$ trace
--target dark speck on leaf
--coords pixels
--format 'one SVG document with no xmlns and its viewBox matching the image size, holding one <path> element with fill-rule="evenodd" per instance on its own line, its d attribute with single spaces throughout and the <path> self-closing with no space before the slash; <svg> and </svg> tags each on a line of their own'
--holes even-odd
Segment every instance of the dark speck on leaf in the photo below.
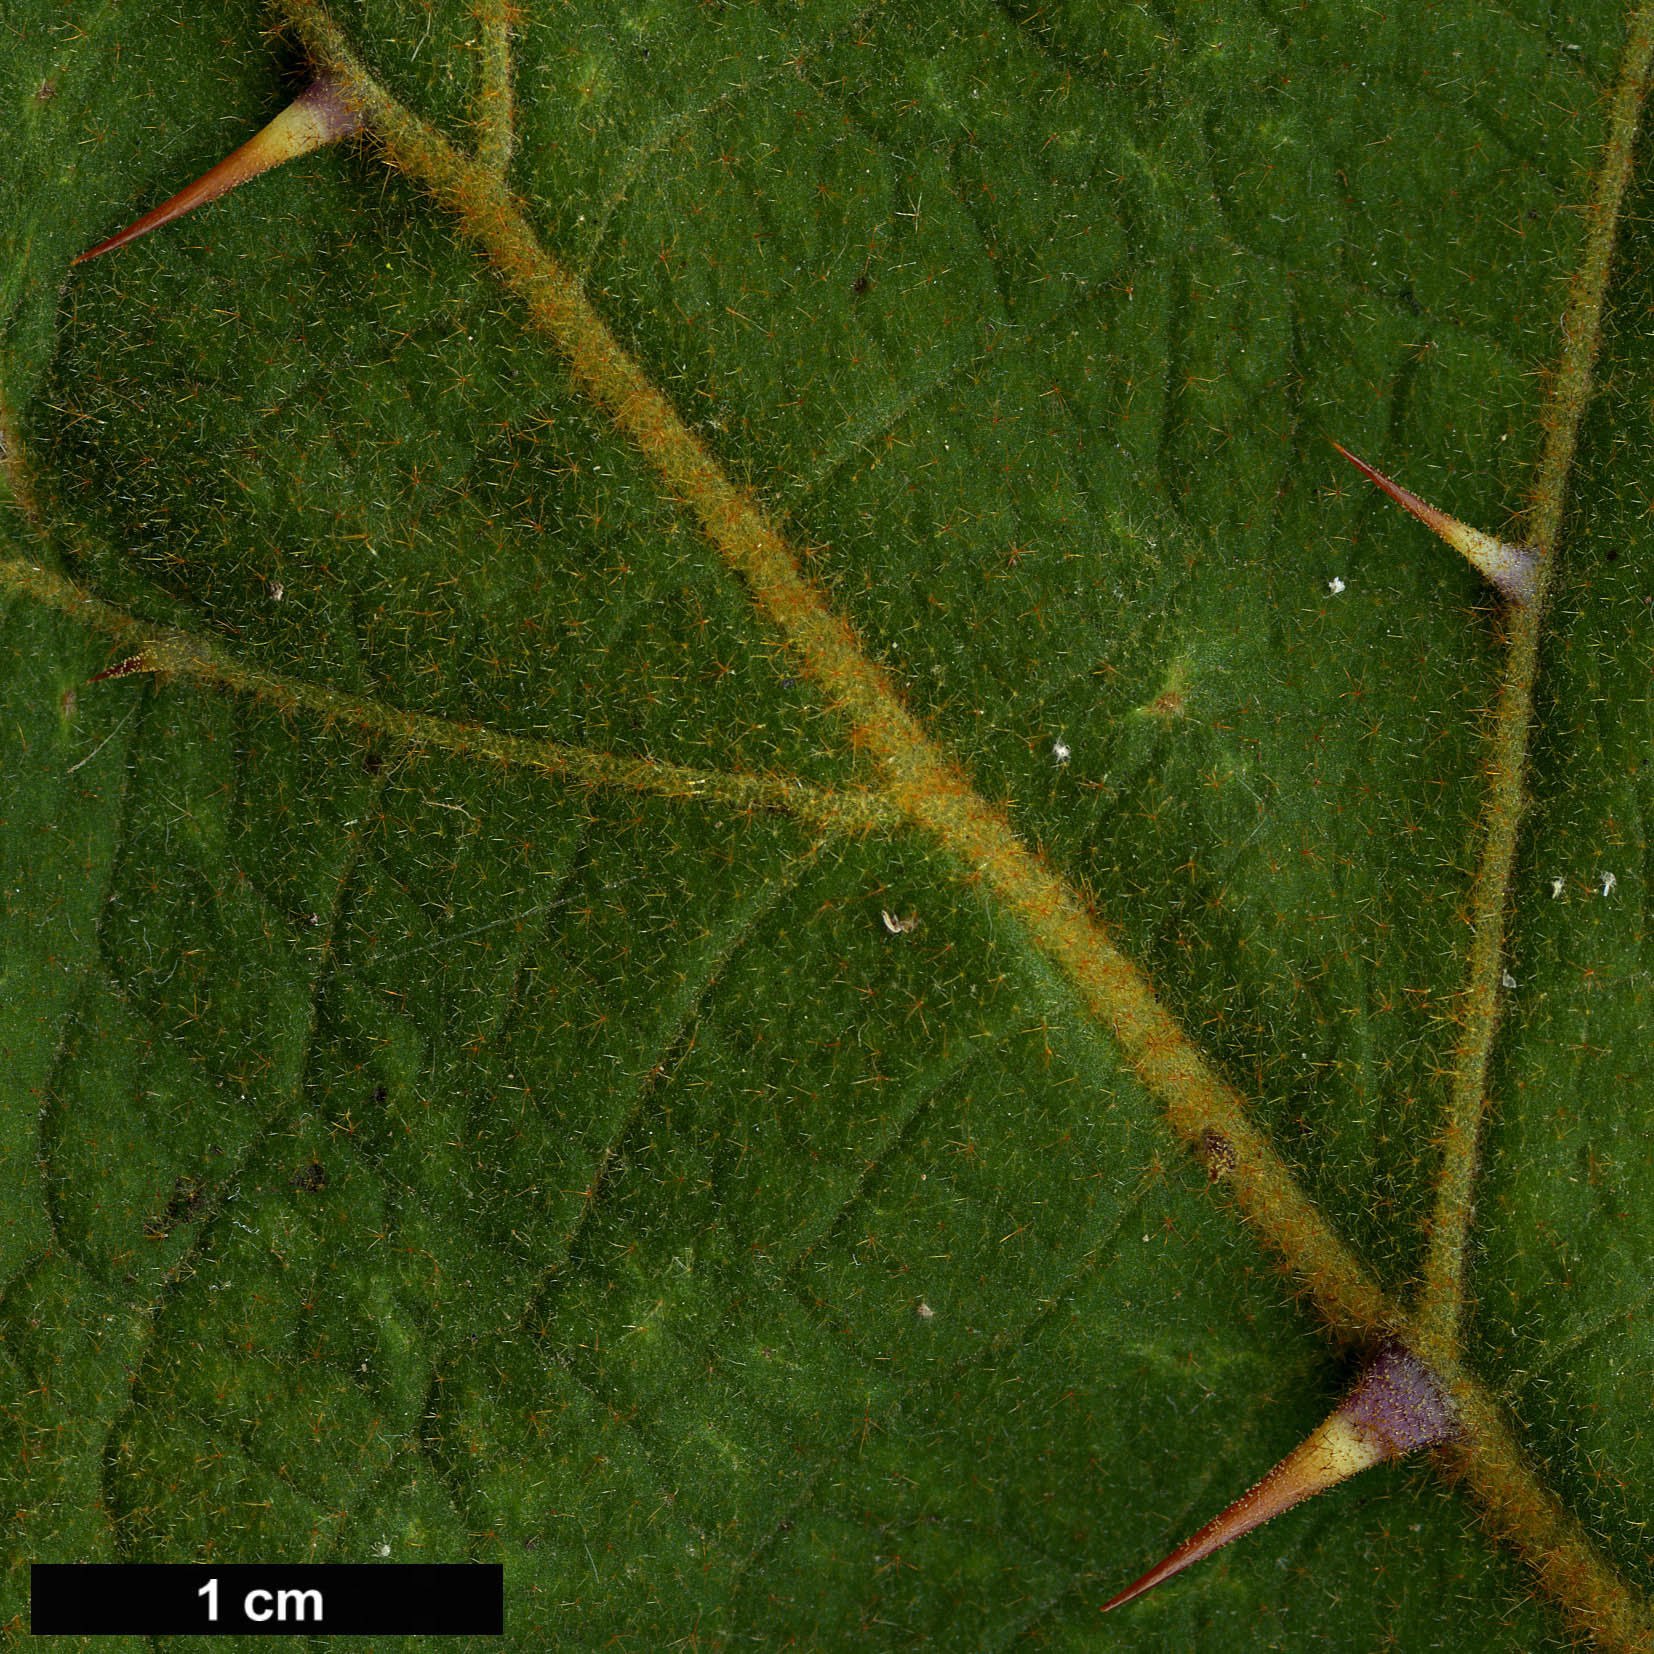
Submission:
<svg viewBox="0 0 1654 1654">
<path fill-rule="evenodd" d="M 377 752 L 367 752 L 362 759 L 362 767 L 369 775 L 378 776 L 384 768 L 384 760 Z"/>
<path fill-rule="evenodd" d="M 324 1168 L 320 1162 L 313 1160 L 310 1164 L 300 1170 L 293 1179 L 293 1189 L 302 1192 L 316 1192 L 324 1187 L 327 1180 Z"/>
<path fill-rule="evenodd" d="M 1608 548 L 1605 554 L 1607 561 L 1613 562 L 1618 560 L 1619 553 L 1616 548 Z"/>
<path fill-rule="evenodd" d="M 858 295 L 864 294 L 870 290 L 873 284 L 872 279 L 864 272 L 855 279 L 852 285 L 852 291 Z"/>
<path fill-rule="evenodd" d="M 1411 288 L 1403 288 L 1398 296 L 1400 303 L 1414 315 L 1418 316 L 1423 314 L 1423 310 Z"/>
<path fill-rule="evenodd" d="M 1214 1128 L 1206 1127 L 1199 1138 L 1198 1151 L 1206 1166 L 1209 1182 L 1217 1182 L 1228 1176 L 1233 1170 L 1237 1162 L 1236 1150 L 1228 1138 Z"/>
<path fill-rule="evenodd" d="M 175 1180 L 165 1213 L 145 1219 L 142 1230 L 148 1239 L 164 1239 L 179 1224 L 192 1222 L 200 1213 L 207 1197 L 196 1178 L 180 1174 Z"/>
<path fill-rule="evenodd" d="M 387 1099 L 388 1093 L 387 1088 L 383 1085 L 378 1085 L 372 1090 L 371 1099 L 376 1104 L 382 1103 Z"/>
</svg>

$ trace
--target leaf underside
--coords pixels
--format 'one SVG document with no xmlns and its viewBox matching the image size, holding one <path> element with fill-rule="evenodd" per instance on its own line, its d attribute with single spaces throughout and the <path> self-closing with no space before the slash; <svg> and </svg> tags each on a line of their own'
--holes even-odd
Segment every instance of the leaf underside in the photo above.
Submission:
<svg viewBox="0 0 1654 1654">
<path fill-rule="evenodd" d="M 189 4 L 160 19 L 23 4 L 0 60 L 17 146 L 7 157 L 0 422 L 16 499 L 4 552 L 109 605 L 97 615 L 9 587 L 0 660 L 0 1318 L 9 1617 L 26 1613 L 28 1560 L 503 1560 L 511 1646 L 608 1645 L 1548 1648 L 1577 1624 L 1424 1461 L 1374 1469 L 1103 1622 L 1100 1604 L 1309 1433 L 1348 1386 L 1351 1359 L 1150 1092 L 1022 913 L 940 840 L 858 803 L 884 784 L 866 741 L 451 217 L 365 144 L 315 154 L 66 279 L 69 260 L 233 148 L 305 83 L 299 48 L 254 7 Z M 1277 8 L 722 7 L 518 7 L 508 181 L 537 233 L 722 469 L 757 498 L 928 737 L 1107 925 L 1379 1288 L 1406 1306 L 1424 1269 L 1487 798 L 1486 735 L 1505 665 L 1504 617 L 1475 574 L 1330 456 L 1333 436 L 1450 514 L 1505 539 L 1529 495 L 1626 27 L 1613 10 Z M 1634 1594 L 1654 1589 L 1647 1262 L 1654 1245 L 1644 889 L 1649 795 L 1647 198 L 1645 141 L 1626 206 L 1550 603 L 1466 1271 L 1465 1364 L 1502 1406 L 1535 1474 Z M 333 8 L 377 80 L 465 151 L 479 143 L 488 6 Z M 116 611 L 237 669 L 96 674 L 135 654 Z"/>
</svg>

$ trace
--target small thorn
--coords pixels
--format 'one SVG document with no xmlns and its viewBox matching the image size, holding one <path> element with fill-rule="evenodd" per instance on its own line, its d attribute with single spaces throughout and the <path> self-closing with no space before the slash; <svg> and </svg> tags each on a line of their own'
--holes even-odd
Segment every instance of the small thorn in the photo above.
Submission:
<svg viewBox="0 0 1654 1654">
<path fill-rule="evenodd" d="M 146 652 L 128 657 L 87 679 L 89 684 L 122 677 L 141 672 L 152 672 L 160 669 Z"/>
<path fill-rule="evenodd" d="M 323 74 L 256 135 L 192 183 L 112 237 L 78 255 L 72 262 L 79 264 L 124 245 L 176 219 L 270 169 L 356 132 L 362 124 L 361 115 L 347 103 L 337 81 Z"/>
<path fill-rule="evenodd" d="M 1435 1374 L 1397 1340 L 1382 1345 L 1350 1395 L 1318 1428 L 1250 1490 L 1105 1605 L 1105 1613 L 1142 1594 L 1226 1544 L 1304 1500 L 1371 1466 L 1452 1437 L 1458 1430 L 1451 1405 Z"/>
<path fill-rule="evenodd" d="M 1418 498 L 1334 441 L 1332 445 L 1373 483 L 1465 557 L 1511 601 L 1524 604 L 1532 598 L 1536 584 L 1537 560 L 1531 548 L 1502 541 L 1472 528 Z"/>
</svg>

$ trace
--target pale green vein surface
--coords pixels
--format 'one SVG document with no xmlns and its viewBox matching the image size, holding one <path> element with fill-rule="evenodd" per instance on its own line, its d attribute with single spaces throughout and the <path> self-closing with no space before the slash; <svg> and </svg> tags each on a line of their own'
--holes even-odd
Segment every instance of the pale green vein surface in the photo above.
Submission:
<svg viewBox="0 0 1654 1654">
<path fill-rule="evenodd" d="M 25 1611 L 28 1559 L 503 1560 L 511 1646 L 1374 1648 L 1565 1646 L 1561 1623 L 1423 1465 L 1368 1475 L 1106 1622 L 1096 1604 L 1289 1448 L 1327 1409 L 1348 1372 L 1018 927 L 912 838 L 823 838 L 806 822 L 558 784 L 146 675 L 88 686 L 111 646 L 36 606 L 0 614 L 0 1511 L 9 1512 L 2 1621 Z M 516 26 L 514 187 L 647 372 L 771 510 L 936 738 L 1096 904 L 1385 1288 L 1406 1299 L 1417 1269 L 1465 950 L 1485 717 L 1501 665 L 1490 600 L 1430 539 L 1333 469 L 1334 435 L 1449 511 L 1498 533 L 1523 503 L 1622 25 L 1614 10 L 1092 8 L 530 5 Z M 316 155 L 101 265 L 66 264 L 268 119 L 298 74 L 253 7 L 188 4 L 152 18 L 24 3 L 0 33 L 0 96 L 19 145 L 0 160 L 0 389 L 35 457 L 45 542 L 8 517 L 5 548 L 265 669 L 426 714 L 627 757 L 860 786 L 867 768 L 686 515 L 603 422 L 442 216 L 364 150 Z M 1535 1464 L 1633 1587 L 1654 1590 L 1647 1261 L 1654 1251 L 1654 1071 L 1645 1052 L 1649 681 L 1648 199 L 1633 200 L 1556 586 L 1471 1279 L 1474 1366 L 1509 1403 Z M 467 6 L 336 8 L 397 95 L 465 142 L 485 53 Z"/>
</svg>

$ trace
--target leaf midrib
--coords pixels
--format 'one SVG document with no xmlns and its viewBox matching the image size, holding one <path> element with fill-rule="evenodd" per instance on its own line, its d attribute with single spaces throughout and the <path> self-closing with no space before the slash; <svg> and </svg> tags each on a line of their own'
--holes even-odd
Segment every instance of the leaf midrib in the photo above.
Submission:
<svg viewBox="0 0 1654 1654">
<path fill-rule="evenodd" d="M 872 692 L 863 707 L 891 717 L 902 740 L 885 752 L 885 763 L 897 772 L 884 793 L 911 822 L 927 830 L 979 871 L 998 838 L 997 853 L 1027 857 L 1008 825 L 977 798 L 943 755 L 931 748 L 926 734 L 901 710 L 901 703 L 877 670 L 872 668 Z M 1535 516 L 1538 541 L 1548 548 L 1554 546 L 1561 519 L 1567 475 L 1588 390 L 1590 367 L 1607 279 L 1607 254 L 1612 244 L 1620 192 L 1624 184 L 1624 172 L 1612 188 L 1613 210 L 1598 214 L 1588 245 L 1587 264 L 1596 263 L 1596 276 L 1582 285 L 1590 294 L 1575 315 L 1588 315 L 1590 326 L 1582 331 L 1570 326 L 1557 397 L 1571 398 L 1564 420 L 1547 420 L 1547 444 Z M 1481 1054 L 1461 1070 L 1466 1074 L 1474 1073 L 1477 1084 L 1464 1086 L 1467 1095 L 1474 1091 L 1474 1108 L 1484 1107 L 1481 1084 L 1495 1029 L 1498 973 L 1503 956 L 1503 914 L 1509 903 L 1511 854 L 1502 850 L 1490 860 L 1485 856 L 1478 880 L 1493 898 L 1479 904 L 1493 913 L 1497 928 L 1491 947 L 1480 945 L 1470 991 L 1474 997 L 1490 982 L 1494 1009 L 1478 1017 L 1471 1050 L 1480 1044 Z M 1515 802 L 1487 813 L 1484 836 L 1490 843 L 1503 835 L 1513 851 L 1523 805 L 1521 779 L 1532 707 L 1532 689 L 1537 670 L 1541 617 L 1534 607 L 1531 650 L 1512 650 L 1513 669 L 1525 684 L 1516 697 L 1519 708 L 1501 721 L 1517 732 L 1517 744 L 1504 750 L 1514 751 Z M 1654 6 L 1644 6 L 1636 18 L 1615 118 L 1615 134 L 1628 168 L 1630 142 L 1646 75 L 1650 40 L 1654 38 Z M 1379 1325 L 1394 1325 L 1398 1312 L 1384 1298 L 1366 1299 L 1358 1292 L 1350 1302 L 1324 1293 L 1319 1300 L 1336 1328 L 1370 1330 Z M 319 59 L 348 62 L 348 49 L 341 37 L 327 38 L 328 25 L 318 7 L 301 0 L 289 0 L 281 7 L 309 36 Z M 727 508 L 730 496 L 738 493 L 686 430 L 685 437 L 699 451 L 719 509 Z M 416 130 L 414 148 L 405 148 L 397 157 L 410 174 L 421 176 L 416 150 L 421 140 L 433 150 L 443 141 L 428 127 L 421 133 Z M 1194 1064 L 1198 1085 L 1221 1084 L 1195 1048 L 1178 1029 L 1176 1033 Z M 1033 903 L 1016 891 L 1009 877 L 1000 883 L 1001 896 L 1026 917 Z M 834 673 L 806 647 L 803 651 L 815 676 L 832 690 Z M 1456 1325 L 1444 1342 L 1441 1354 L 1444 1367 L 1457 1367 L 1458 1347 Z M 378 112 L 382 121 L 407 121 L 413 130 L 423 125 L 405 112 L 386 103 Z M 1078 922 L 1096 932 L 1090 951 L 1101 948 L 1112 954 L 1112 946 L 1086 913 L 1078 911 Z M 903 776 L 895 761 L 905 743 L 910 761 L 916 753 L 924 754 L 913 775 Z M 1034 927 L 1043 948 L 1064 964 L 1073 978 L 1074 963 L 1060 950 L 1052 950 L 1050 937 Z M 1170 1072 L 1144 1077 L 1163 1099 L 1176 1076 Z M 1475 1379 L 1463 1378 L 1467 1397 L 1479 1406 L 1486 1399 Z M 425 167 L 425 180 L 440 197 L 453 181 L 434 178 Z M 1360 1262 L 1347 1254 L 1328 1228 L 1336 1252 L 1346 1256 L 1358 1279 L 1361 1272 Z M 1243 1212 L 1263 1235 L 1270 1232 L 1257 1209 Z M 1465 1247 L 1461 1239 L 1453 1256 L 1453 1265 L 1462 1276 Z M 1048 871 L 1049 885 L 1071 901 L 1073 895 Z M 1202 1113 L 1197 1120 L 1202 1130 L 1219 1116 Z M 1464 1162 L 1474 1170 L 1474 1140 Z M 716 542 L 717 529 L 709 522 L 709 532 Z M 1352 1311 L 1352 1302 L 1362 1301 L 1365 1307 Z M 1173 1107 L 1174 1123 L 1184 1129 Z M 768 604 L 775 619 L 776 600 Z M 538 255 L 550 263 L 542 247 Z M 1280 1175 L 1292 1182 L 1282 1166 Z M 359 66 L 349 65 L 360 76 Z M 1605 168 L 1602 179 L 1613 169 Z"/>
</svg>

